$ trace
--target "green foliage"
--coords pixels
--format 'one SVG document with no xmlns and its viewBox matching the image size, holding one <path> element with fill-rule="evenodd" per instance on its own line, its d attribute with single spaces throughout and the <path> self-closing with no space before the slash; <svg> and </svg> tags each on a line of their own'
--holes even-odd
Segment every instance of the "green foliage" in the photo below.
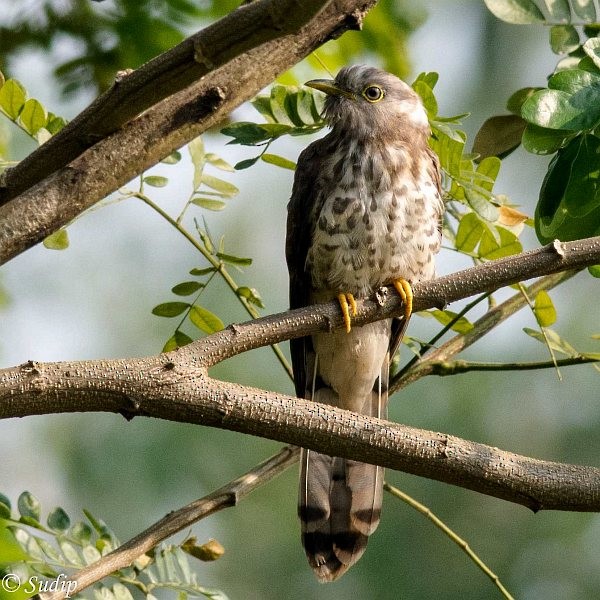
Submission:
<svg viewBox="0 0 600 600">
<path fill-rule="evenodd" d="M 120 545 L 115 535 L 103 521 L 84 510 L 85 519 L 74 523 L 64 509 L 57 507 L 48 514 L 44 525 L 40 501 L 29 492 L 22 492 L 17 503 L 17 513 L 13 512 L 7 496 L 0 495 L 0 574 L 10 577 L 2 582 L 15 583 L 15 589 L 3 597 L 18 600 L 29 597 L 53 583 L 73 595 L 78 591 L 73 583 L 64 582 L 66 577 L 76 571 L 101 559 Z M 95 599 L 116 600 L 133 600 L 132 592 L 142 593 L 148 600 L 154 600 L 157 590 L 177 592 L 177 600 L 200 596 L 216 600 L 228 600 L 224 593 L 200 585 L 189 561 L 188 555 L 204 560 L 217 560 L 223 553 L 223 549 L 214 539 L 200 547 L 192 537 L 179 544 L 164 544 L 139 557 L 132 566 L 115 572 L 110 576 L 117 581 L 111 585 L 105 582 L 96 584 L 92 593 Z"/>
<path fill-rule="evenodd" d="M 555 73 L 548 78 L 548 88 L 525 88 L 514 93 L 508 101 L 507 107 L 515 116 L 509 118 L 512 125 L 512 146 L 516 147 L 519 128 L 522 127 L 522 142 L 525 149 L 532 153 L 542 155 L 555 154 L 540 189 L 539 199 L 535 212 L 535 231 L 540 242 L 547 243 L 555 239 L 567 241 L 598 235 L 600 231 L 600 129 L 600 40 L 597 27 L 586 26 L 582 31 L 589 38 L 582 41 L 579 31 L 572 25 L 579 21 L 590 23 L 596 20 L 596 10 L 592 2 L 544 2 L 545 15 L 533 0 L 486 0 L 486 4 L 497 17 L 512 23 L 539 23 L 554 24 L 550 31 L 550 45 L 552 50 L 563 57 L 558 64 Z M 495 118 L 494 125 L 485 124 L 493 130 L 480 134 L 487 139 L 509 137 L 508 123 L 497 119 L 509 119 L 505 116 Z"/>
<path fill-rule="evenodd" d="M 539 0 L 535 2 L 531 0 L 485 0 L 485 4 L 495 16 L 509 23 L 516 24 L 533 24 L 537 23 L 554 24 L 563 26 L 569 23 L 592 23 L 598 20 L 593 0 Z"/>
<path fill-rule="evenodd" d="M 48 111 L 37 99 L 28 98 L 27 92 L 22 84 L 14 79 L 5 79 L 0 71 L 0 113 L 9 119 L 38 143 L 41 144 L 58 131 L 66 124 L 65 120 Z"/>
<path fill-rule="evenodd" d="M 0 57 L 6 58 L 33 44 L 44 50 L 49 50 L 57 39 L 69 38 L 73 45 L 83 49 L 76 55 L 55 66 L 54 74 L 61 83 L 64 94 L 69 94 L 84 88 L 92 88 L 99 92 L 105 90 L 113 83 L 116 71 L 127 68 L 135 68 L 184 39 L 184 32 L 192 22 L 198 24 L 204 12 L 197 8 L 197 3 L 190 0 L 153 1 L 119 0 L 110 3 L 82 2 L 78 0 L 68 0 L 58 5 L 50 0 L 44 0 L 36 6 L 36 20 L 29 11 L 22 11 L 11 26 L 0 28 Z"/>
</svg>

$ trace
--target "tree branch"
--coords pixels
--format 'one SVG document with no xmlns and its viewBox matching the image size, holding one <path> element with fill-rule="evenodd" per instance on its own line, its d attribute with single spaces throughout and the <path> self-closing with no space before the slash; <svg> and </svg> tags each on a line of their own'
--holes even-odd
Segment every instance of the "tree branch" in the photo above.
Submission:
<svg viewBox="0 0 600 600">
<path fill-rule="evenodd" d="M 37 594 L 36 598 L 40 600 L 63 600 L 65 596 L 65 589 L 75 589 L 78 594 L 86 588 L 114 572 L 131 565 L 134 561 L 164 540 L 200 520 L 226 508 L 235 506 L 246 496 L 256 488 L 266 483 L 281 473 L 298 460 L 300 449 L 296 447 L 284 447 L 275 455 L 261 463 L 246 473 L 215 491 L 175 511 L 171 512 L 147 529 L 94 563 L 83 568 L 65 581 L 77 583 L 74 588 L 62 586 L 57 591 Z"/>
<path fill-rule="evenodd" d="M 0 372 L 0 418 L 61 412 L 100 411 L 118 412 L 129 418 L 143 415 L 234 430 L 306 447 L 319 451 L 372 463 L 457 485 L 528 506 L 534 510 L 549 509 L 588 511 L 600 510 L 600 469 L 540 461 L 447 435 L 396 424 L 305 400 L 216 380 L 208 377 L 208 368 L 222 360 L 253 348 L 342 326 L 338 305 L 332 302 L 258 319 L 241 325 L 235 325 L 171 353 L 148 358 L 39 364 L 32 362 Z M 600 237 L 563 244 L 556 242 L 542 249 L 487 263 L 430 282 L 415 284 L 415 310 L 421 310 L 563 268 L 570 269 L 600 262 L 600 241 Z M 361 300 L 355 326 L 402 313 L 402 305 L 398 298 L 382 289 L 375 300 Z"/>
<path fill-rule="evenodd" d="M 390 393 L 396 392 L 426 375 L 439 374 L 437 365 L 445 363 L 450 357 L 454 356 L 480 339 L 492 329 L 500 324 L 528 304 L 526 296 L 519 292 L 502 303 L 489 310 L 473 324 L 473 329 L 465 334 L 456 335 L 438 348 L 432 349 L 419 359 L 410 362 L 390 383 Z M 550 289 L 574 276 L 579 271 L 575 270 L 571 270 L 548 275 L 538 280 L 528 288 L 527 293 L 535 297 L 539 291 Z"/>
<path fill-rule="evenodd" d="M 47 235 L 67 224 L 79 214 L 224 118 L 238 105 L 257 94 L 260 90 L 325 42 L 349 29 L 359 28 L 367 11 L 377 0 L 262 0 L 239 9 L 133 73 L 117 81 L 113 89 L 99 99 L 67 128 L 42 146 L 19 166 L 7 172 L 1 183 L 7 189 L 0 198 L 5 202 L 0 208 L 0 265 L 44 239 Z M 159 103 L 159 99 L 174 90 L 180 90 Z M 132 120 L 127 120 L 149 106 L 145 113 Z M 166 90 L 159 90 L 163 82 Z"/>
</svg>

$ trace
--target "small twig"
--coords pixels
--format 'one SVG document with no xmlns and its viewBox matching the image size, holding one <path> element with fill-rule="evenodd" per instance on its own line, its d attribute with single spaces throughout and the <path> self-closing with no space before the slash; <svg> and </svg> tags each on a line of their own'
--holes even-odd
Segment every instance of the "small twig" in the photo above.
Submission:
<svg viewBox="0 0 600 600">
<path fill-rule="evenodd" d="M 489 363 L 460 360 L 452 361 L 433 361 L 428 363 L 431 367 L 431 374 L 441 376 L 452 375 L 474 371 L 508 371 L 533 370 L 553 368 L 554 369 L 558 367 L 600 362 L 600 358 L 583 355 L 578 356 L 547 361 L 541 361 L 518 363 Z"/>
<path fill-rule="evenodd" d="M 557 361 L 556 356 L 549 339 L 545 328 L 542 324 L 534 305 L 530 298 L 527 289 L 520 281 L 517 285 L 532 313 L 539 327 L 549 354 L 556 370 L 557 377 L 559 381 L 562 381 L 562 376 Z"/>
<path fill-rule="evenodd" d="M 519 292 L 507 300 L 491 309 L 473 324 L 473 329 L 465 334 L 457 335 L 441 346 L 427 353 L 413 365 L 410 371 L 404 372 L 393 378 L 390 384 L 390 395 L 421 378 L 432 373 L 434 364 L 446 361 L 450 357 L 454 356 L 480 339 L 493 328 L 500 324 L 527 305 L 525 297 Z M 527 288 L 529 294 L 534 295 L 543 289 L 550 289 L 562 283 L 577 274 L 577 269 L 560 273 L 556 273 L 543 277 Z"/>
<path fill-rule="evenodd" d="M 63 582 L 75 582 L 77 593 L 116 571 L 131 565 L 134 561 L 164 540 L 200 520 L 216 512 L 235 505 L 252 491 L 281 473 L 298 460 L 300 449 L 292 446 L 286 446 L 278 453 L 238 478 L 230 482 L 212 493 L 168 514 L 153 525 L 96 562 L 85 567 Z M 63 600 L 67 589 L 73 589 L 67 585 L 62 585 L 58 591 L 35 595 L 36 600 Z"/>
<path fill-rule="evenodd" d="M 384 489 L 410 506 L 422 514 L 428 519 L 445 534 L 467 554 L 476 565 L 480 569 L 488 576 L 507 600 L 514 600 L 513 596 L 507 591 L 497 576 L 479 557 L 471 548 L 467 542 L 463 539 L 440 519 L 427 507 L 417 501 L 397 488 L 385 482 Z"/>
</svg>

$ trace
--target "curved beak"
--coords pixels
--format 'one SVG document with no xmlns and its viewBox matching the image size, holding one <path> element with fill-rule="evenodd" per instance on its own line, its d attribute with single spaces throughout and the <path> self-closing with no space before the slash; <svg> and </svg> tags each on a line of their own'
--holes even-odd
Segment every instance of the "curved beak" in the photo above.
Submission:
<svg viewBox="0 0 600 600">
<path fill-rule="evenodd" d="M 350 92 L 346 90 L 340 88 L 336 86 L 334 80 L 322 79 L 315 79 L 307 82 L 303 85 L 316 89 L 329 95 L 336 96 L 343 96 L 349 98 L 354 98 L 354 95 Z"/>
</svg>

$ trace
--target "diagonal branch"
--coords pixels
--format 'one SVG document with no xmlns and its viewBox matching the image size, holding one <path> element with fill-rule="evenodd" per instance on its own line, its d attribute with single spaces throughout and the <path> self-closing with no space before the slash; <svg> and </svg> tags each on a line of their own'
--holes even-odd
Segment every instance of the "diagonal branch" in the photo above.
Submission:
<svg viewBox="0 0 600 600">
<path fill-rule="evenodd" d="M 342 326 L 339 308 L 332 302 L 259 319 L 240 325 L 235 325 L 174 352 L 147 358 L 37 364 L 31 361 L 21 366 L 0 371 L 0 418 L 62 412 L 99 411 L 118 412 L 127 417 L 149 416 L 233 430 L 302 446 L 322 452 L 372 463 L 449 483 L 522 504 L 535 510 L 548 509 L 600 511 L 600 469 L 536 460 L 448 435 L 396 424 L 301 399 L 216 380 L 208 377 L 208 367 L 236 354 L 268 344 Z M 431 282 L 415 284 L 415 309 L 420 310 L 546 273 L 576 268 L 600 262 L 600 237 L 568 243 L 554 243 L 539 250 L 480 265 Z M 402 314 L 401 302 L 382 288 L 377 299 L 360 301 L 356 325 Z"/>
<path fill-rule="evenodd" d="M 359 28 L 367 11 L 377 0 L 313 0 L 302 2 L 295 0 L 262 0 L 239 9 L 162 56 L 117 82 L 112 90 L 102 97 L 60 134 L 45 144 L 20 166 L 6 173 L 0 188 L 0 218 L 0 265 L 26 250 L 69 222 L 82 212 L 212 126 L 219 123 L 236 107 L 251 97 L 322 44 L 349 29 Z M 145 90 L 157 87 L 149 96 L 149 102 L 143 100 Z M 152 106 L 136 118 L 128 120 L 147 106 Z M 180 90 L 159 102 L 160 98 L 176 90 Z M 102 124 L 107 114 L 115 115 Z M 165 92 L 159 90 L 162 81 L 165 85 Z"/>
<path fill-rule="evenodd" d="M 37 598 L 43 600 L 62 600 L 66 595 L 65 590 L 74 589 L 78 594 L 86 588 L 114 572 L 131 565 L 134 561 L 164 540 L 200 520 L 228 507 L 236 506 L 245 496 L 281 473 L 297 461 L 300 448 L 284 447 L 275 455 L 264 461 L 243 475 L 211 493 L 175 511 L 171 512 L 148 528 L 97 561 L 81 569 L 65 581 L 74 582 L 75 586 L 61 586 L 56 591 L 38 594 Z"/>
</svg>

